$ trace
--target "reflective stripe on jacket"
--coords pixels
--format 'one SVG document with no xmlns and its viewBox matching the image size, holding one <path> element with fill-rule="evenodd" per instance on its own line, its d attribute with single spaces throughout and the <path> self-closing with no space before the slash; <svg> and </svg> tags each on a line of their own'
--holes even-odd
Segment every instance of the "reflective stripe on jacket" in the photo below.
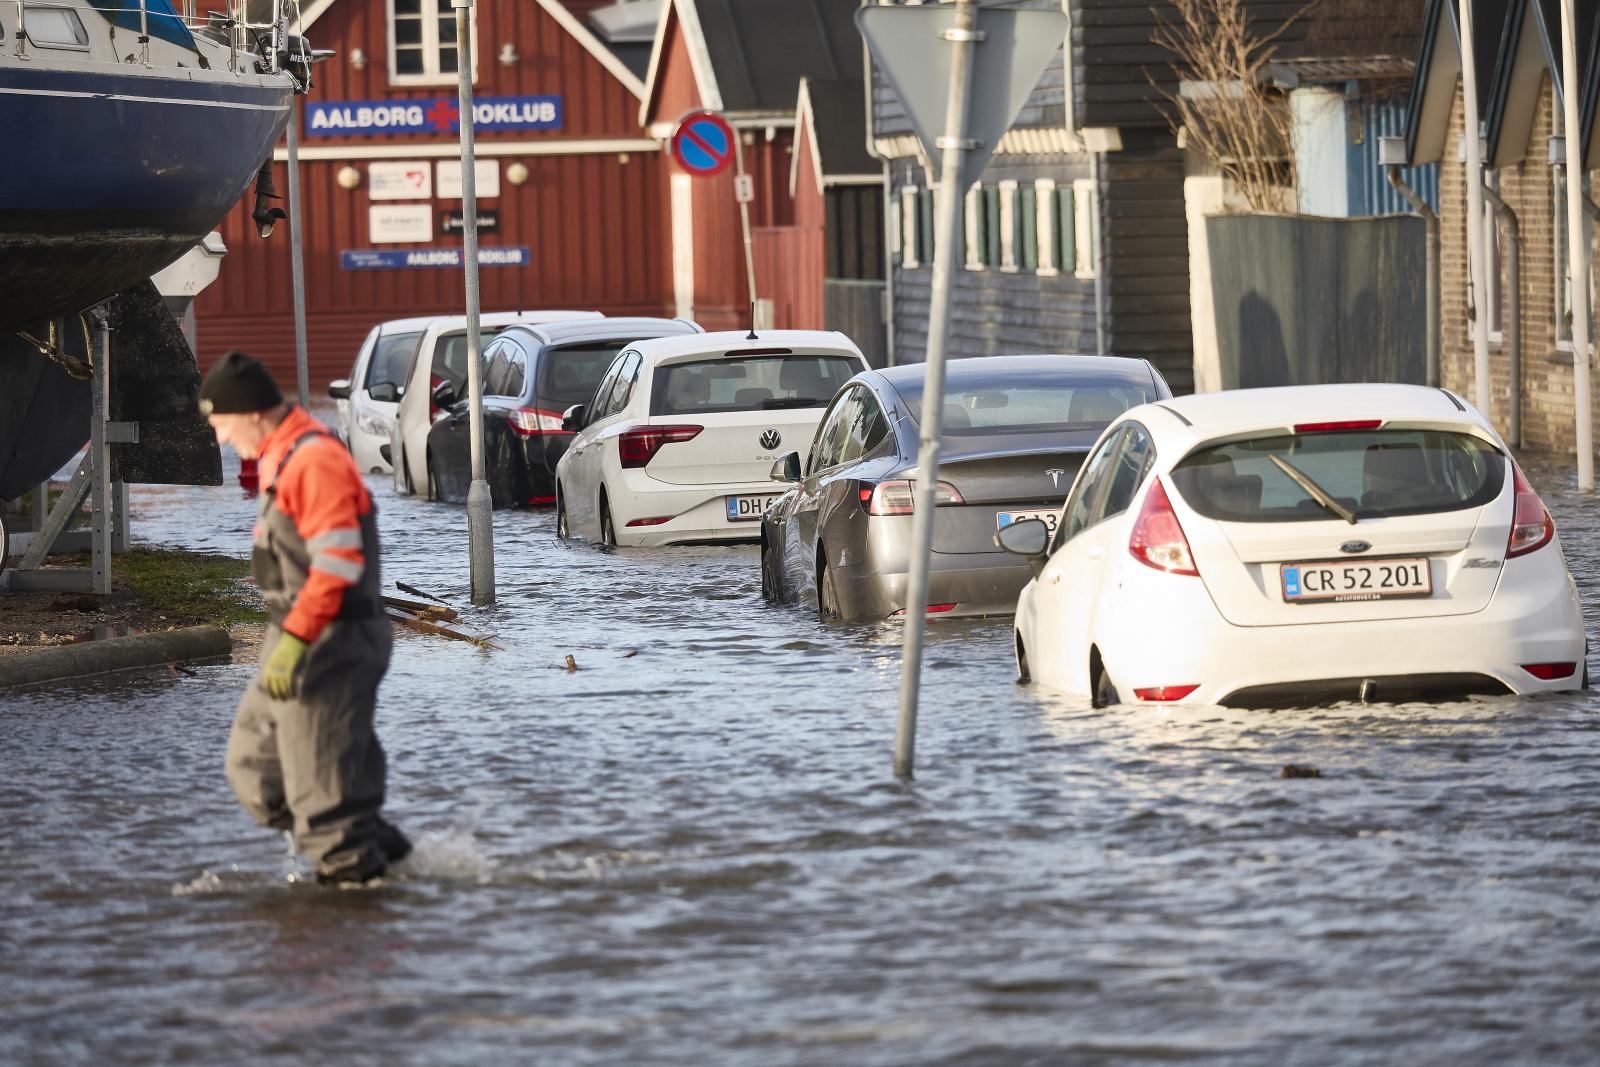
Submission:
<svg viewBox="0 0 1600 1067">
<path fill-rule="evenodd" d="M 263 444 L 260 456 L 263 503 L 254 534 L 252 561 L 255 578 L 274 619 L 284 631 L 310 643 L 336 618 L 370 618 L 380 611 L 379 548 L 375 506 L 349 453 L 326 426 L 295 406 Z"/>
</svg>

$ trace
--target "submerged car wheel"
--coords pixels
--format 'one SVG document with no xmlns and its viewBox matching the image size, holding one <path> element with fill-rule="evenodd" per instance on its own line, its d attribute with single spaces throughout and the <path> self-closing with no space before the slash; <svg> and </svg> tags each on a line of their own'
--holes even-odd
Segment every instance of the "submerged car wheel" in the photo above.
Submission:
<svg viewBox="0 0 1600 1067">
<path fill-rule="evenodd" d="M 431 501 L 438 501 L 442 499 L 436 474 L 436 466 L 432 449 L 427 450 L 425 461 L 427 488 L 426 498 Z"/>
<path fill-rule="evenodd" d="M 564 496 L 558 485 L 556 497 L 556 533 L 558 538 L 565 539 L 569 538 L 570 534 Z"/>
<path fill-rule="evenodd" d="M 777 602 L 783 600 L 783 591 L 781 574 L 775 566 L 774 553 L 769 542 L 763 537 L 761 557 L 761 585 L 762 595 L 765 600 Z"/>
<path fill-rule="evenodd" d="M 824 621 L 835 621 L 841 619 L 842 615 L 831 570 L 824 557 L 820 562 L 817 583 L 817 590 L 819 617 Z"/>
<path fill-rule="evenodd" d="M 1019 684 L 1031 682 L 1031 674 L 1027 657 L 1026 649 L 1019 632 L 1014 632 L 1014 643 L 1016 664 L 1018 676 L 1017 680 Z"/>
<path fill-rule="evenodd" d="M 600 515 L 601 537 L 602 543 L 607 546 L 614 546 L 618 544 L 608 501 L 602 495 L 599 506 Z"/>
<path fill-rule="evenodd" d="M 1113 706 L 1121 703 L 1120 696 L 1099 658 L 1097 651 L 1091 657 L 1091 684 L 1093 696 L 1093 705 L 1100 708 Z"/>
</svg>

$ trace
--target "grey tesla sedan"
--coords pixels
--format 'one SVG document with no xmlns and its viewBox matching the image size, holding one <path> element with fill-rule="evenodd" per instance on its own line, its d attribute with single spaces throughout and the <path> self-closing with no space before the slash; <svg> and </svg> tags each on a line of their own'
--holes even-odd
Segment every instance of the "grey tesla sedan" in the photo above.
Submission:
<svg viewBox="0 0 1600 1067">
<path fill-rule="evenodd" d="M 1142 358 L 1031 355 L 958 359 L 947 364 L 940 466 L 927 611 L 956 617 L 1012 613 L 1031 572 L 1026 560 L 996 549 L 993 534 L 1008 523 L 1036 517 L 1052 527 L 1088 449 L 1112 420 L 1133 406 L 1172 397 L 1156 368 Z M 859 373 L 834 396 L 805 457 L 788 452 L 773 466 L 773 478 L 792 485 L 766 511 L 761 530 L 762 594 L 771 601 L 814 601 L 822 617 L 864 621 L 902 614 L 909 566 L 913 503 L 925 366 L 916 364 Z"/>
</svg>

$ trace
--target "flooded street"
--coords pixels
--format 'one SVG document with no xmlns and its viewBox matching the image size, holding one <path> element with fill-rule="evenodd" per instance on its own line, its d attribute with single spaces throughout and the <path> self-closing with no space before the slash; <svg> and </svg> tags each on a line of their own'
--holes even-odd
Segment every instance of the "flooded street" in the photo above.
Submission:
<svg viewBox="0 0 1600 1067">
<path fill-rule="evenodd" d="M 1592 697 L 1266 712 L 1197 708 L 1098 710 L 1013 683 L 1009 621 L 931 625 L 915 784 L 890 776 L 900 638 L 897 625 L 820 626 L 813 612 L 763 605 L 754 548 L 605 552 L 556 541 L 551 513 L 496 514 L 499 606 L 466 618 L 496 636 L 503 652 L 401 633 L 378 713 L 390 760 L 390 817 L 418 840 L 418 855 L 382 888 L 329 892 L 238 808 L 221 773 L 225 737 L 249 668 L 220 665 L 0 695 L 0 1064 L 192 1063 L 705 1064 L 1594 1064 L 1600 1052 L 1600 703 Z M 371 478 L 386 544 L 384 575 L 466 602 L 465 512 L 393 495 L 388 478 Z M 243 554 L 255 508 L 230 482 L 226 489 L 135 489 L 135 539 Z M 1578 499 L 1567 471 L 1531 465 L 1529 474 L 1553 511 L 1588 607 L 1600 604 L 1600 501 Z M 1321 768 L 1320 779 L 1281 779 L 1288 762 Z"/>
</svg>

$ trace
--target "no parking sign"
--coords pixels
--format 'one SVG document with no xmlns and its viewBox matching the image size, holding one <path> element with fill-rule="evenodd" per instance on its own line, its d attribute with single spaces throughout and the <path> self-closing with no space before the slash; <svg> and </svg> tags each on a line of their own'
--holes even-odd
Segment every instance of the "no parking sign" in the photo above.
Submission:
<svg viewBox="0 0 1600 1067">
<path fill-rule="evenodd" d="M 720 173 L 733 164 L 737 150 L 734 131 L 725 119 L 715 111 L 691 111 L 680 119 L 670 142 L 670 151 L 673 158 L 684 170 L 694 176 L 709 177 Z"/>
</svg>

